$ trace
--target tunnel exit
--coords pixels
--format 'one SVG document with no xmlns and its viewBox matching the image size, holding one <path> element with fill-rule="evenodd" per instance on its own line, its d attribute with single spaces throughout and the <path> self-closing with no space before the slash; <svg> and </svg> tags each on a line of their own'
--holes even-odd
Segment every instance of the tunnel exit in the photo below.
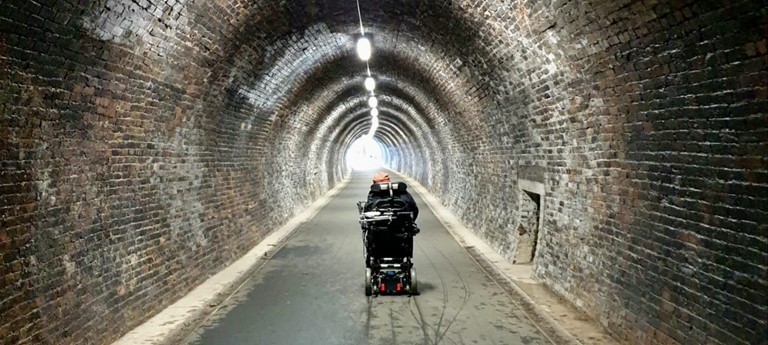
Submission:
<svg viewBox="0 0 768 345">
<path fill-rule="evenodd" d="M 346 160 L 346 168 L 348 169 L 360 171 L 378 169 L 385 166 L 384 160 L 384 156 L 381 143 L 371 136 L 365 135 L 356 140 L 347 151 L 345 158 Z"/>
</svg>

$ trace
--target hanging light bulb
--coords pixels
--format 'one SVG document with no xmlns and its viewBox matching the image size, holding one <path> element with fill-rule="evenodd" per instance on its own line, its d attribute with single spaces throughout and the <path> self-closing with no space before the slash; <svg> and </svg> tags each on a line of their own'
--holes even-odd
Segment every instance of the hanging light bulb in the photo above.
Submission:
<svg viewBox="0 0 768 345">
<path fill-rule="evenodd" d="M 371 111 L 371 115 L 374 117 L 377 117 L 378 116 L 379 112 L 377 108 L 373 108 Z"/>
<path fill-rule="evenodd" d="M 368 61 L 370 59 L 372 50 L 370 41 L 365 37 L 361 37 L 357 42 L 357 52 L 360 59 L 364 61 Z"/>
<path fill-rule="evenodd" d="M 375 96 L 371 96 L 368 101 L 370 107 L 373 108 L 377 108 L 378 102 Z"/>
<path fill-rule="evenodd" d="M 376 87 L 375 80 L 371 77 L 367 77 L 364 83 L 366 90 L 373 92 L 375 88 Z"/>
</svg>

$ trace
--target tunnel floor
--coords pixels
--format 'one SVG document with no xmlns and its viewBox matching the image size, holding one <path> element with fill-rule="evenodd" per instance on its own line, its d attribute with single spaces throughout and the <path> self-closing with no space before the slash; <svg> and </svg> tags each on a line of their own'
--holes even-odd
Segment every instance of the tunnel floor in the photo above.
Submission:
<svg viewBox="0 0 768 345">
<path fill-rule="evenodd" d="M 190 345 L 215 344 L 552 344 L 497 284 L 486 274 L 454 239 L 416 193 L 411 191 L 420 207 L 418 224 L 422 231 L 414 240 L 414 262 L 417 272 L 420 295 L 366 297 L 364 293 L 364 266 L 361 232 L 357 219 L 356 201 L 365 199 L 370 183 L 370 174 L 355 173 L 341 192 L 307 222 L 228 299 L 198 328 L 183 343 Z"/>
</svg>

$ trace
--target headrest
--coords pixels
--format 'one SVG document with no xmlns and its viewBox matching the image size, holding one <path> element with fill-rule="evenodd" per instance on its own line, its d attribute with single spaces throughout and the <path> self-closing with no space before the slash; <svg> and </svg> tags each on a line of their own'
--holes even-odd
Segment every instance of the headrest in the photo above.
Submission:
<svg viewBox="0 0 768 345">
<path fill-rule="evenodd" d="M 375 192 L 386 191 L 390 189 L 394 191 L 405 191 L 407 190 L 407 186 L 405 183 L 401 182 L 384 182 L 386 183 L 382 183 L 372 184 L 370 190 Z"/>
</svg>

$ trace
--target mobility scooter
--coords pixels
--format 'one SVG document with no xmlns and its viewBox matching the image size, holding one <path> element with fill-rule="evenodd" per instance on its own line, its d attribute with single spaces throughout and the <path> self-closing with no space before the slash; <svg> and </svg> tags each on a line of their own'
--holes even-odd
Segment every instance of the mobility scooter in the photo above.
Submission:
<svg viewBox="0 0 768 345">
<path fill-rule="evenodd" d="M 405 201 L 398 199 L 397 194 L 406 190 L 407 184 L 399 182 L 386 182 L 371 185 L 371 192 L 383 196 L 377 200 L 367 205 L 365 200 L 357 203 L 364 247 L 364 255 L 366 267 L 365 280 L 365 292 L 366 296 L 382 294 L 407 294 L 414 295 L 418 294 L 416 272 L 412 262 L 413 250 L 413 236 L 419 232 L 413 218 L 413 212 L 409 210 Z"/>
</svg>

